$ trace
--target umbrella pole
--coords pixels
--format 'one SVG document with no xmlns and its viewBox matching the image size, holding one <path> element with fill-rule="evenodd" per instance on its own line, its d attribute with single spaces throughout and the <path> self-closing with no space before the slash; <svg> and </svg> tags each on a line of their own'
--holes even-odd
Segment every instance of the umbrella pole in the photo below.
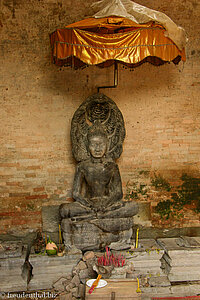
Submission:
<svg viewBox="0 0 200 300">
<path fill-rule="evenodd" d="M 111 86 L 103 86 L 97 87 L 98 92 L 99 94 L 100 89 L 111 88 L 116 88 L 118 85 L 118 65 L 117 61 L 114 61 L 114 84 Z"/>
</svg>

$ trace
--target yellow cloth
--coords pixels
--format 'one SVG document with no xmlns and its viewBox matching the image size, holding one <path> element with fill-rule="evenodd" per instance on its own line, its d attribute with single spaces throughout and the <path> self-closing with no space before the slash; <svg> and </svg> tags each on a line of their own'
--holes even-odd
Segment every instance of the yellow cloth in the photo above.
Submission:
<svg viewBox="0 0 200 300">
<path fill-rule="evenodd" d="M 52 50 L 52 54 L 56 62 L 66 60 L 70 57 L 75 57 L 88 65 L 93 65 L 100 64 L 108 60 L 117 60 L 127 64 L 137 64 L 148 57 L 157 57 L 164 61 L 172 61 L 179 55 L 184 62 L 185 60 L 185 50 L 180 51 L 173 41 L 164 36 L 165 30 L 161 25 L 156 25 L 152 22 L 141 25 L 136 24 L 132 21 L 121 18 L 103 18 L 97 27 L 97 20 L 93 18 L 89 18 L 87 23 L 85 20 L 70 25 L 63 29 L 58 29 L 50 35 Z M 103 32 L 112 32 L 110 33 L 101 33 Z M 117 29 L 119 33 L 115 33 Z"/>
</svg>

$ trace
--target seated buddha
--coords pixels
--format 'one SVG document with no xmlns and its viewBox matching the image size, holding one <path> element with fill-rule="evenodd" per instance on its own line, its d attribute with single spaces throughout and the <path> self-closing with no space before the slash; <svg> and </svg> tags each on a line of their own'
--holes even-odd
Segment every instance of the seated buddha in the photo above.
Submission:
<svg viewBox="0 0 200 300">
<path fill-rule="evenodd" d="M 133 216 L 138 213 L 138 206 L 134 201 L 128 202 L 123 201 L 122 184 L 118 166 L 115 161 L 115 158 L 119 157 L 122 151 L 122 144 L 125 134 L 123 120 L 122 116 L 117 109 L 113 101 L 105 96 L 100 94 L 89 100 L 80 107 L 73 117 L 71 134 L 72 140 L 72 149 L 74 156 L 78 162 L 75 173 L 72 192 L 72 196 L 75 202 L 71 203 L 65 203 L 60 206 L 60 213 L 62 220 L 62 226 L 67 240 L 70 241 L 69 236 L 76 241 L 79 248 L 84 249 L 91 249 L 87 247 L 85 248 L 81 245 L 87 242 L 83 238 L 81 243 L 78 234 L 83 231 L 87 231 L 87 238 L 93 242 L 92 231 L 98 231 L 96 243 L 105 236 L 105 243 L 101 240 L 101 245 L 108 244 L 108 241 L 117 241 L 119 236 L 124 237 L 129 239 L 132 233 Z M 100 228 L 104 233 L 99 232 Z M 75 232 L 77 232 L 77 239 Z"/>
</svg>

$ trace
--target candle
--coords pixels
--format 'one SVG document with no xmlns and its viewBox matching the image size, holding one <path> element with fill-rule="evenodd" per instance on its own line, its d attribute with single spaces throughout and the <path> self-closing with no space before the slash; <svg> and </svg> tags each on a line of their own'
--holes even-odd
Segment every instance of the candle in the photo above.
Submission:
<svg viewBox="0 0 200 300">
<path fill-rule="evenodd" d="M 59 244 L 62 244 L 62 237 L 60 225 L 59 226 Z"/>
<path fill-rule="evenodd" d="M 138 286 L 136 291 L 137 293 L 141 293 L 141 291 L 139 283 L 139 279 L 137 277 L 137 282 Z"/>
<path fill-rule="evenodd" d="M 136 239 L 135 248 L 138 248 L 138 241 L 139 233 L 139 229 L 138 227 L 136 234 Z"/>
</svg>

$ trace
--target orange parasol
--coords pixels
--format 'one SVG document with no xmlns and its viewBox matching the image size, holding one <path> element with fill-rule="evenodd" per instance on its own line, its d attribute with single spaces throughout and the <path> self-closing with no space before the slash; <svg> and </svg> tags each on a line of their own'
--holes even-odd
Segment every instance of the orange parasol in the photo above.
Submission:
<svg viewBox="0 0 200 300">
<path fill-rule="evenodd" d="M 149 62 L 155 65 L 161 65 L 167 62 L 172 62 L 175 64 L 186 60 L 184 46 L 186 41 L 184 30 L 178 26 L 168 17 L 163 13 L 152 10 L 128 0 L 101 0 L 94 5 L 100 5 L 101 9 L 94 16 L 69 25 L 64 28 L 58 29 L 50 34 L 50 40 L 52 52 L 52 59 L 55 64 L 59 66 L 70 66 L 76 68 L 92 65 L 96 65 L 102 67 L 106 67 L 115 63 L 115 72 L 117 69 L 116 62 L 120 62 L 126 66 L 134 68 L 145 62 Z"/>
</svg>

